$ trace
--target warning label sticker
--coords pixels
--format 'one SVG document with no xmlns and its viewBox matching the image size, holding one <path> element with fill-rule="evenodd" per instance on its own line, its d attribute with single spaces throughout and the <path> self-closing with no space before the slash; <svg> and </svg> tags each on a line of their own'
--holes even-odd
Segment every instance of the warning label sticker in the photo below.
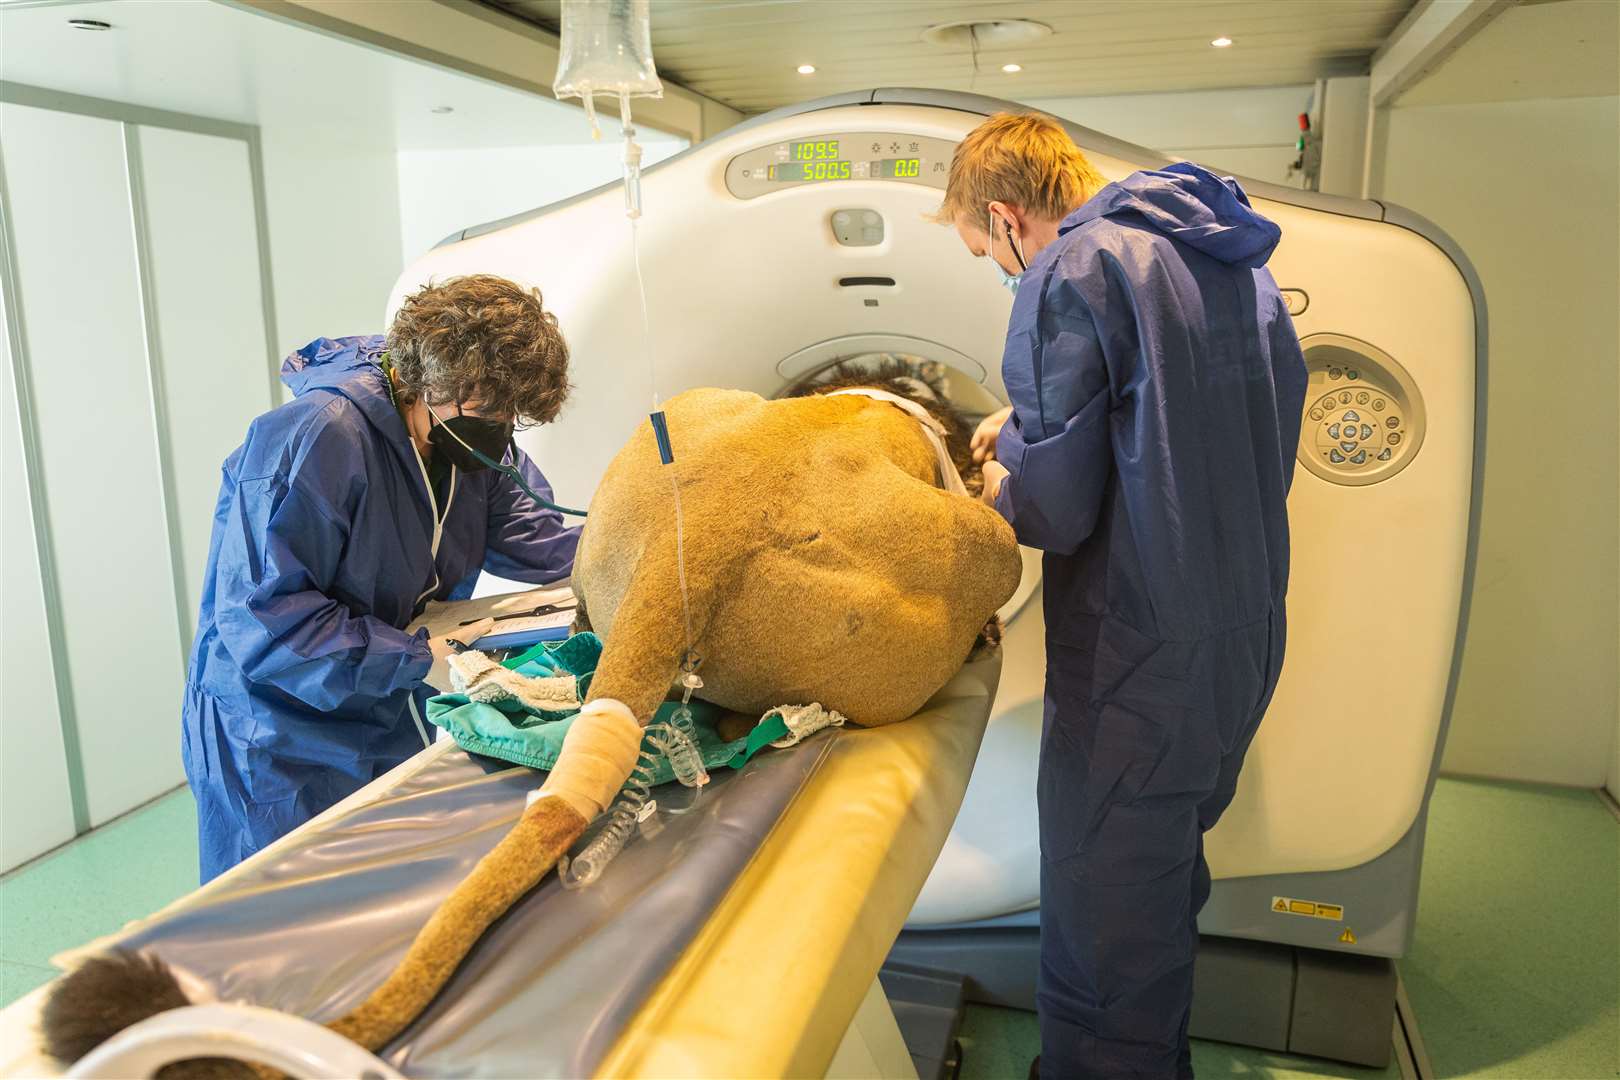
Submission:
<svg viewBox="0 0 1620 1080">
<path fill-rule="evenodd" d="M 1341 905 L 1283 897 L 1274 897 L 1270 909 L 1275 913 L 1287 914 L 1341 921 L 1344 916 L 1344 909 Z"/>
<path fill-rule="evenodd" d="M 1338 938 L 1339 943 L 1353 945 L 1357 943 L 1357 939 L 1352 930 L 1347 927 L 1343 931 Z"/>
</svg>

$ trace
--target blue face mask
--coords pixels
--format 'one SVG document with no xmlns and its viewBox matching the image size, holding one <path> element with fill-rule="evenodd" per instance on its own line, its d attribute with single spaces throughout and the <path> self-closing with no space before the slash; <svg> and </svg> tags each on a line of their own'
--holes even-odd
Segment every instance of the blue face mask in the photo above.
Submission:
<svg viewBox="0 0 1620 1080">
<path fill-rule="evenodd" d="M 1023 257 L 1016 239 L 1011 235 L 1010 228 L 1005 222 L 1001 222 L 1010 247 L 1021 269 L 1017 274 L 1008 273 L 995 259 L 993 254 L 995 231 L 995 225 L 1000 219 L 992 215 L 991 219 L 989 260 L 997 272 L 1002 286 L 1015 296 L 1020 282 L 1027 265 Z"/>
<path fill-rule="evenodd" d="M 992 259 L 991 261 L 999 277 L 1001 285 L 1011 294 L 1016 295 L 1022 274 L 1010 274 Z"/>
</svg>

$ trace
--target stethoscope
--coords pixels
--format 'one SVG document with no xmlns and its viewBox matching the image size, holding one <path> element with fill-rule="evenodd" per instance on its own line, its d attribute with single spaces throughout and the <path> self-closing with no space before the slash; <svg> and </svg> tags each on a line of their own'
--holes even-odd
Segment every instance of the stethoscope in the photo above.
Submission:
<svg viewBox="0 0 1620 1080">
<path fill-rule="evenodd" d="M 539 496 L 527 483 L 516 466 L 495 461 L 465 442 L 444 420 L 431 405 L 427 405 L 428 411 L 445 431 L 467 450 L 477 461 L 503 475 L 516 484 L 521 491 L 540 507 L 565 515 L 583 518 L 587 516 L 585 511 L 567 508 Z M 398 406 L 392 379 L 392 370 L 385 352 L 376 366 L 382 371 L 391 402 Z M 514 439 L 509 438 L 508 446 L 514 461 L 518 452 Z"/>
<path fill-rule="evenodd" d="M 561 514 L 583 518 L 587 516 L 585 511 L 566 508 L 541 497 L 529 487 L 517 467 L 495 461 L 467 443 L 448 426 L 431 405 L 427 405 L 428 411 L 446 432 L 470 453 L 479 462 L 505 476 L 513 482 L 534 502 L 541 507 Z M 515 459 L 518 451 L 514 439 L 508 439 L 511 456 Z"/>
</svg>

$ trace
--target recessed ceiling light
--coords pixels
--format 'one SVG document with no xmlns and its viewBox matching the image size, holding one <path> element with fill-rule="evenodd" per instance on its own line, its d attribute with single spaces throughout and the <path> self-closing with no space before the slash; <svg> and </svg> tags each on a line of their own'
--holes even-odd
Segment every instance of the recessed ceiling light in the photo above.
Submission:
<svg viewBox="0 0 1620 1080">
<path fill-rule="evenodd" d="M 112 24 L 100 20 L 90 19 L 69 19 L 68 24 L 77 30 L 96 31 L 106 31 L 112 29 Z"/>
<path fill-rule="evenodd" d="M 1019 73 L 1022 69 L 1021 65 L 1014 63 L 1009 63 L 1004 65 L 1003 65 L 1001 70 L 1006 73 Z"/>
<path fill-rule="evenodd" d="M 802 75 L 809 75 L 814 74 L 816 70 L 815 66 L 808 64 L 802 64 L 797 67 L 797 72 Z"/>
<path fill-rule="evenodd" d="M 454 113 L 454 109 L 452 106 L 444 105 L 436 106 L 431 108 L 432 113 L 441 115 Z"/>
<path fill-rule="evenodd" d="M 1233 39 L 1223 36 L 1213 39 L 1210 43 L 1212 47 L 1219 48 L 1225 48 L 1230 47 L 1233 43 Z"/>
</svg>

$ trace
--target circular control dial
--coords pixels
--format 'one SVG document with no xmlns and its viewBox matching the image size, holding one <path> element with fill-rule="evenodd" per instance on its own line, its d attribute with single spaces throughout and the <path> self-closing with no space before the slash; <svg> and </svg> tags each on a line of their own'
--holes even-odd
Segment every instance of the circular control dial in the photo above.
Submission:
<svg viewBox="0 0 1620 1080">
<path fill-rule="evenodd" d="M 1400 365 L 1376 347 L 1342 335 L 1318 334 L 1302 339 L 1309 380 L 1297 458 L 1314 474 L 1338 485 L 1363 486 L 1396 476 L 1415 456 L 1423 438 L 1423 407 L 1415 383 Z"/>
</svg>

